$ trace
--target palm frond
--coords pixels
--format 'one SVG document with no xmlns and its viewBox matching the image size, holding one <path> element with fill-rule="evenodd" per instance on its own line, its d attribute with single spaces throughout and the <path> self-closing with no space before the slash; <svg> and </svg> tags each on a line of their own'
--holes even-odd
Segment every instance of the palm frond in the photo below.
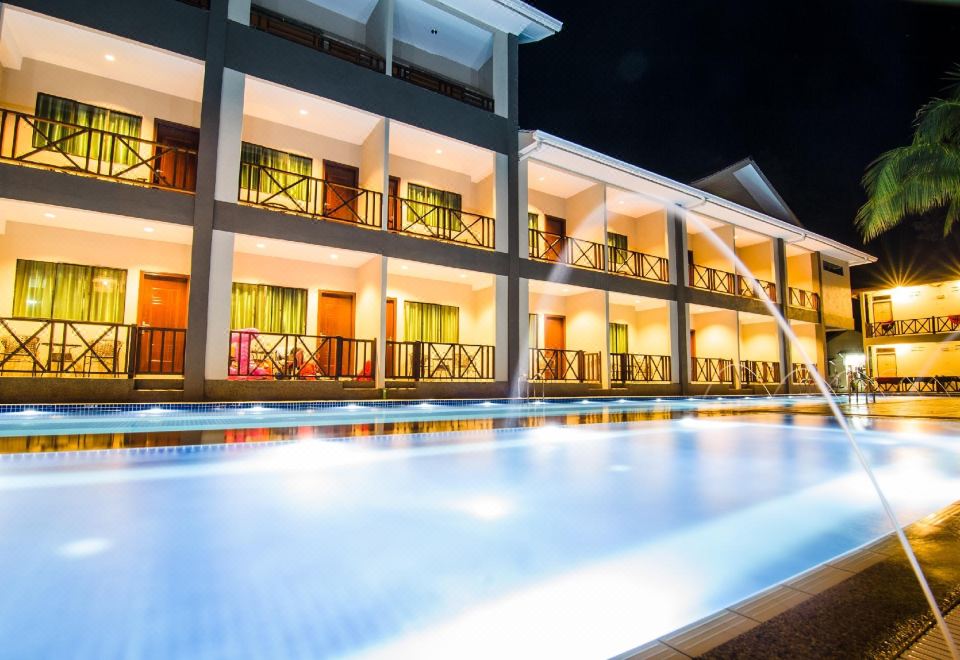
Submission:
<svg viewBox="0 0 960 660">
<path fill-rule="evenodd" d="M 918 113 L 914 137 L 914 143 L 927 142 L 945 142 L 955 144 L 960 143 L 960 97 L 949 99 L 934 99 L 923 106 Z"/>
</svg>

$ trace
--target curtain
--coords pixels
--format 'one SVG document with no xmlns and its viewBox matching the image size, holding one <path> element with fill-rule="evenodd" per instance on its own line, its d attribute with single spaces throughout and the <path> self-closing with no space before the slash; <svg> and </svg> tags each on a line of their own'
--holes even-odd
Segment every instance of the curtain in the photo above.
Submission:
<svg viewBox="0 0 960 660">
<path fill-rule="evenodd" d="M 404 307 L 404 341 L 417 341 L 451 343 L 459 343 L 459 308 L 455 306 L 450 306 L 427 303 L 412 302 L 406 301 Z"/>
<path fill-rule="evenodd" d="M 259 332 L 279 334 L 306 334 L 306 324 L 307 290 L 298 288 L 239 283 L 233 283 L 231 306 L 231 329 L 236 330 L 255 327 Z"/>
<path fill-rule="evenodd" d="M 13 316 L 107 323 L 122 323 L 124 315 L 127 271 L 122 269 L 25 260 L 18 260 L 15 280 Z"/>
<path fill-rule="evenodd" d="M 13 317 L 41 318 L 47 318 L 51 317 L 54 288 L 56 277 L 56 263 L 17 259 L 16 266 L 13 309 Z"/>
<path fill-rule="evenodd" d="M 461 216 L 462 204 L 462 196 L 456 193 L 432 188 L 417 184 L 409 183 L 407 187 L 408 205 L 408 226 L 416 225 L 421 223 L 429 227 L 450 232 L 459 232 L 462 228 Z"/>
<path fill-rule="evenodd" d="M 628 325 L 619 323 L 609 323 L 609 335 L 610 353 L 628 353 Z"/>
<path fill-rule="evenodd" d="M 607 240 L 609 248 L 609 256 L 612 263 L 617 265 L 625 263 L 627 258 L 628 239 L 626 235 L 611 232 L 607 232 Z"/>
<path fill-rule="evenodd" d="M 91 267 L 91 282 L 88 307 L 87 320 L 95 322 L 112 323 L 123 323 L 123 318 L 126 293 L 126 271 L 117 269 L 102 267 Z"/>
<path fill-rule="evenodd" d="M 534 212 L 528 212 L 528 229 L 532 229 L 536 230 L 539 229 L 539 214 Z"/>
<path fill-rule="evenodd" d="M 137 154 L 142 121 L 141 117 L 38 92 L 35 113 L 37 117 L 75 125 L 71 126 L 38 121 L 32 144 L 37 148 L 47 148 L 52 142 L 57 144 L 50 149 L 59 149 L 69 154 L 84 158 L 88 155 L 95 160 L 107 160 L 133 166 L 137 161 Z M 77 132 L 75 126 L 87 127 L 95 130 L 57 142 Z M 132 138 L 128 140 L 118 139 L 117 135 Z"/>
<path fill-rule="evenodd" d="M 243 142 L 241 154 L 241 187 L 248 190 L 256 190 L 263 193 L 272 194 L 277 193 L 283 189 L 289 188 L 279 196 L 287 195 L 296 201 L 306 201 L 309 195 L 308 184 L 302 177 L 312 176 L 313 163 L 311 158 L 254 144 Z M 266 172 L 260 169 L 256 165 L 278 170 Z"/>
</svg>

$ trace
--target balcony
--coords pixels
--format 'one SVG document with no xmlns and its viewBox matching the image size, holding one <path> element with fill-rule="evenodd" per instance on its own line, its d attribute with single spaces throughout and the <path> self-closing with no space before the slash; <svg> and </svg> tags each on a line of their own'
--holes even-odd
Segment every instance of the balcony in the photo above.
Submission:
<svg viewBox="0 0 960 660">
<path fill-rule="evenodd" d="M 324 220 L 333 220 L 377 228 L 381 223 L 382 194 L 361 188 L 332 183 L 312 176 L 289 172 L 253 163 L 244 163 L 241 169 L 239 188 L 239 202 Z"/>
<path fill-rule="evenodd" d="M 780 377 L 780 363 L 768 361 L 742 360 L 740 364 L 740 384 L 778 384 L 781 382 Z"/>
<path fill-rule="evenodd" d="M 139 327 L 131 325 L 28 318 L 0 318 L 0 376 L 59 377 L 88 377 L 127 378 L 139 375 L 183 375 L 185 329 Z"/>
<path fill-rule="evenodd" d="M 953 333 L 960 330 L 960 315 L 951 315 L 947 316 L 935 316 L 920 318 L 870 323 L 867 327 L 867 337 L 883 337 L 928 334 Z"/>
<path fill-rule="evenodd" d="M 804 363 L 793 363 L 791 366 L 791 383 L 798 385 L 810 385 L 815 382 L 813 377 L 806 364 Z"/>
<path fill-rule="evenodd" d="M 5 109 L 0 112 L 0 160 L 28 166 L 111 180 L 129 184 L 193 193 L 196 185 L 197 150 L 169 145 L 89 127 L 71 124 Z"/>
<path fill-rule="evenodd" d="M 633 382 L 669 382 L 671 378 L 671 356 L 659 355 L 647 355 L 628 353 L 610 353 L 610 382 L 624 383 Z"/>
<path fill-rule="evenodd" d="M 610 273 L 620 275 L 662 282 L 669 281 L 668 261 L 664 258 L 627 249 L 608 246 L 607 268 Z"/>
<path fill-rule="evenodd" d="M 763 299 L 765 294 L 766 298 L 773 302 L 777 301 L 777 292 L 776 285 L 772 282 L 758 279 L 754 281 L 742 275 L 738 275 L 738 295 L 742 297 L 756 299 Z"/>
<path fill-rule="evenodd" d="M 406 81 L 417 86 L 440 94 L 486 111 L 493 112 L 495 108 L 493 99 L 476 90 L 409 64 L 394 61 L 392 67 L 392 74 L 395 78 Z"/>
<path fill-rule="evenodd" d="M 789 287 L 789 298 L 788 300 L 789 306 L 814 311 L 819 311 L 820 307 L 820 296 L 816 293 L 811 292 L 806 290 L 793 287 Z"/>
<path fill-rule="evenodd" d="M 267 333 L 251 330 L 240 330 L 230 332 L 230 346 L 228 378 L 232 380 L 344 380 L 373 381 L 375 374 L 375 341 L 342 337 Z"/>
<path fill-rule="evenodd" d="M 392 231 L 480 248 L 495 249 L 495 220 L 491 217 L 396 196 L 391 196 L 389 227 Z"/>
<path fill-rule="evenodd" d="M 568 350 L 531 348 L 530 353 L 530 363 L 529 368 L 530 380 L 539 381 L 586 382 L 600 382 L 600 353 L 587 353 L 581 350 Z"/>
<path fill-rule="evenodd" d="M 604 270 L 603 258 L 604 246 L 594 242 L 531 228 L 528 230 L 529 244 L 529 256 L 533 259 L 600 271 Z"/>
<path fill-rule="evenodd" d="M 880 377 L 876 378 L 877 391 L 888 393 L 955 393 L 960 392 L 960 376 L 933 376 L 915 377 L 909 376 L 905 377 Z"/>
<path fill-rule="evenodd" d="M 460 381 L 493 380 L 495 347 L 490 345 L 470 345 L 455 343 L 412 341 L 395 341 L 387 340 L 386 345 L 386 379 L 391 380 L 438 381 Z"/>
<path fill-rule="evenodd" d="M 772 282 L 761 280 L 756 280 L 756 285 L 750 278 L 733 273 L 695 264 L 690 264 L 690 286 L 694 288 L 743 297 L 757 299 L 762 299 L 761 292 L 766 294 L 770 300 L 776 301 L 776 285 Z"/>
<path fill-rule="evenodd" d="M 692 357 L 692 368 L 691 381 L 698 383 L 724 383 L 732 385 L 734 382 L 734 366 L 732 360 L 724 358 L 710 358 Z"/>
</svg>

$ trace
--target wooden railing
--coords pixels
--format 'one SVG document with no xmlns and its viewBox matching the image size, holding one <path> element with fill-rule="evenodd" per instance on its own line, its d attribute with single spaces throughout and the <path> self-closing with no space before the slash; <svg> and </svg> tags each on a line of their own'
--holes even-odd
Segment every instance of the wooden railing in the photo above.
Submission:
<svg viewBox="0 0 960 660">
<path fill-rule="evenodd" d="M 906 335 L 950 333 L 957 332 L 960 328 L 960 315 L 951 315 L 947 316 L 937 316 L 870 323 L 867 327 L 867 337 L 878 337 Z"/>
<path fill-rule="evenodd" d="M 67 123 L 10 110 L 4 109 L 0 111 L 0 160 L 157 188 L 193 192 L 196 186 L 197 150 L 173 146 L 90 127 Z"/>
<path fill-rule="evenodd" d="M 395 231 L 466 245 L 491 249 L 495 248 L 495 222 L 493 218 L 465 211 L 407 199 L 395 196 L 390 196 L 392 210 L 389 228 Z"/>
<path fill-rule="evenodd" d="M 778 384 L 780 381 L 780 366 L 778 362 L 767 361 L 741 360 L 740 365 L 740 382 L 743 384 L 749 384 L 753 383 L 762 384 Z"/>
<path fill-rule="evenodd" d="M 816 293 L 793 287 L 789 287 L 789 298 L 788 302 L 789 306 L 807 309 L 815 311 L 819 311 L 820 307 L 820 296 Z"/>
<path fill-rule="evenodd" d="M 600 370 L 600 353 L 587 353 L 581 350 L 565 350 L 532 348 L 530 352 L 529 376 L 531 380 L 556 381 L 599 382 L 601 377 Z"/>
<path fill-rule="evenodd" d="M 277 210 L 330 220 L 335 220 L 372 227 L 380 227 L 382 195 L 377 192 L 333 183 L 306 175 L 289 172 L 253 163 L 241 163 L 239 188 L 239 200 L 244 203 L 257 205 Z"/>
<path fill-rule="evenodd" d="M 596 270 L 604 270 L 603 256 L 604 252 L 604 246 L 594 242 L 530 228 L 528 232 L 529 246 L 529 256 L 534 259 Z"/>
<path fill-rule="evenodd" d="M 386 379 L 423 381 L 421 380 L 462 381 L 469 380 L 493 380 L 495 348 L 489 345 L 470 345 L 455 343 L 387 340 L 386 345 Z"/>
<path fill-rule="evenodd" d="M 806 385 L 813 384 L 814 380 L 810 371 L 805 363 L 793 363 L 791 366 L 791 384 Z"/>
<path fill-rule="evenodd" d="M 493 112 L 495 108 L 494 100 L 480 92 L 464 85 L 406 63 L 402 63 L 395 60 L 392 65 L 392 76 L 396 78 L 484 110 Z"/>
<path fill-rule="evenodd" d="M 125 377 L 129 375 L 128 362 L 132 325 L 13 317 L 0 319 L 0 374 L 9 375 L 52 376 L 100 376 Z"/>
<path fill-rule="evenodd" d="M 248 330 L 238 330 L 230 333 L 229 365 L 228 376 L 232 379 L 283 379 L 306 380 L 331 379 L 373 380 L 375 373 L 375 341 L 341 337 L 270 333 Z"/>
<path fill-rule="evenodd" d="M 180 2 L 204 9 L 209 9 L 209 0 L 180 0 Z"/>
<path fill-rule="evenodd" d="M 960 376 L 945 376 L 903 377 L 879 377 L 875 379 L 878 391 L 889 393 L 904 393 L 908 392 L 927 393 L 951 393 L 960 392 Z"/>
<path fill-rule="evenodd" d="M 691 379 L 694 382 L 705 383 L 734 383 L 734 375 L 733 361 L 725 358 L 708 358 L 692 357 L 692 370 Z"/>
<path fill-rule="evenodd" d="M 257 6 L 251 6 L 250 27 L 260 30 L 377 72 L 384 73 L 386 69 L 384 57 L 346 40 L 332 37 L 318 28 Z"/>
<path fill-rule="evenodd" d="M 135 346 L 133 353 L 136 357 L 132 372 L 136 375 L 184 375 L 184 364 L 186 329 L 161 328 L 157 327 L 136 327 L 134 336 Z"/>
<path fill-rule="evenodd" d="M 689 272 L 690 286 L 695 288 L 733 295 L 737 294 L 737 279 L 736 274 L 708 267 L 690 263 Z"/>
<path fill-rule="evenodd" d="M 647 355 L 627 353 L 610 353 L 610 381 L 623 383 L 630 382 L 669 382 L 671 378 L 671 356 L 657 355 Z"/>
<path fill-rule="evenodd" d="M 738 295 L 742 297 L 757 299 L 762 299 L 764 292 L 769 300 L 775 303 L 777 302 L 777 292 L 776 285 L 772 282 L 758 279 L 754 280 L 743 275 L 737 275 L 738 285 Z"/>
<path fill-rule="evenodd" d="M 612 273 L 622 275 L 664 282 L 669 280 L 668 262 L 665 258 L 638 252 L 623 248 L 608 246 L 607 255 L 607 270 Z"/>
</svg>

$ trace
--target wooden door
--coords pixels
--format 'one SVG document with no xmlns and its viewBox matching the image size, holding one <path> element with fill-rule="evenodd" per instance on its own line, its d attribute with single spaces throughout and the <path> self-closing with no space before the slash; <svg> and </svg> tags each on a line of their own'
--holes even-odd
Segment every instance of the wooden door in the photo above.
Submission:
<svg viewBox="0 0 960 660">
<path fill-rule="evenodd" d="M 319 292 L 317 333 L 324 337 L 354 339 L 354 305 L 355 301 L 353 293 L 323 291 Z M 321 339 L 318 354 L 318 362 L 323 373 L 330 376 L 337 375 L 336 362 L 337 339 Z M 356 365 L 356 345 L 351 341 L 341 342 L 340 374 L 360 373 L 367 365 Z"/>
<path fill-rule="evenodd" d="M 324 160 L 324 178 L 326 182 L 324 186 L 324 205 L 323 216 L 330 218 L 352 222 L 358 222 L 357 205 L 359 170 L 355 167 Z"/>
<path fill-rule="evenodd" d="M 388 298 L 386 302 L 386 339 L 385 370 L 386 379 L 394 377 L 396 372 L 395 365 L 395 355 L 396 351 L 395 347 L 391 342 L 396 342 L 396 300 Z"/>
<path fill-rule="evenodd" d="M 546 372 L 545 377 L 548 381 L 562 378 L 566 370 L 563 351 L 565 350 L 565 317 L 544 315 L 544 355 L 546 362 Z"/>
<path fill-rule="evenodd" d="M 165 374 L 183 374 L 184 334 L 182 330 L 187 327 L 187 310 L 189 290 L 189 277 L 185 275 L 141 272 L 138 293 L 138 322 L 139 329 L 138 371 L 142 373 Z"/>
<path fill-rule="evenodd" d="M 892 304 L 890 300 L 875 300 L 872 305 L 872 314 L 874 323 L 887 323 L 892 322 L 893 318 L 892 308 Z"/>
<path fill-rule="evenodd" d="M 199 145 L 199 129 L 157 119 L 155 123 L 155 141 L 159 145 L 155 148 L 154 175 L 154 184 L 195 192 L 197 171 L 197 152 Z M 182 151 L 181 149 L 191 150 L 191 152 Z"/>
<path fill-rule="evenodd" d="M 546 215 L 545 214 L 544 233 L 543 237 L 544 243 L 542 247 L 542 258 L 552 261 L 565 262 L 566 244 L 566 220 L 562 218 Z"/>
<path fill-rule="evenodd" d="M 690 330 L 690 357 L 697 357 L 696 340 L 696 330 Z"/>
<path fill-rule="evenodd" d="M 897 367 L 896 354 L 893 349 L 886 349 L 888 350 L 878 349 L 876 356 L 877 371 L 876 378 L 897 378 Z"/>
<path fill-rule="evenodd" d="M 400 212 L 399 191 L 400 185 L 400 181 L 399 177 L 389 176 L 388 203 L 388 228 L 391 230 L 398 230 L 397 221 Z"/>
</svg>

